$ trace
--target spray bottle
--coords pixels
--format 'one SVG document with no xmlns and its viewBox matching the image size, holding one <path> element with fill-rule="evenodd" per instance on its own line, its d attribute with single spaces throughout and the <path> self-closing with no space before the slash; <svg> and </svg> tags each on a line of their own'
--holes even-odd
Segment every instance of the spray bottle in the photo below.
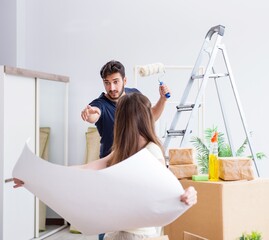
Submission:
<svg viewBox="0 0 269 240">
<path fill-rule="evenodd" d="M 208 167 L 209 175 L 209 180 L 214 181 L 218 181 L 219 177 L 219 169 L 218 152 L 218 132 L 215 132 L 212 137 L 211 140 L 210 146 L 209 159 Z"/>
</svg>

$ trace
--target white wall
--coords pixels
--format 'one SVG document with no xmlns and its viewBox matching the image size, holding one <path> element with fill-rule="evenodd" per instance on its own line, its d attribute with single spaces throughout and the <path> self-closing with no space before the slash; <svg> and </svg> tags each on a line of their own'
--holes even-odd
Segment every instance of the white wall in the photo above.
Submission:
<svg viewBox="0 0 269 240">
<path fill-rule="evenodd" d="M 17 33 L 16 26 L 17 22 L 16 0 L 1 0 L 0 5 L 0 27 L 1 31 L 0 46 L 0 64 L 3 65 L 3 64 L 10 65 L 16 65 L 17 63 L 17 56 L 16 54 L 17 50 L 16 43 L 17 37 Z"/>
<path fill-rule="evenodd" d="M 226 45 L 249 128 L 253 133 L 257 149 L 269 154 L 266 138 L 269 134 L 269 130 L 267 126 L 269 116 L 266 104 L 269 99 L 267 92 L 268 81 L 266 71 L 268 63 L 267 57 L 269 52 L 268 42 L 267 24 L 269 17 L 267 13 L 267 1 L 219 0 L 190 1 L 166 0 L 141 0 L 133 1 L 113 0 L 109 1 L 101 0 L 97 1 L 83 0 L 72 1 L 68 0 L 49 0 L 45 1 L 29 0 L 25 2 L 25 52 L 20 56 L 27 68 L 71 76 L 69 106 L 69 160 L 71 164 L 77 164 L 83 160 L 85 148 L 85 137 L 84 133 L 88 125 L 81 120 L 80 115 L 81 110 L 89 101 L 98 96 L 103 89 L 102 82 L 99 76 L 99 71 L 103 64 L 113 58 L 123 62 L 126 67 L 129 87 L 133 85 L 133 66 L 137 64 L 146 64 L 156 62 L 162 62 L 168 65 L 190 65 L 194 64 L 206 33 L 210 27 L 221 24 L 227 28 L 223 41 Z M 209 112 L 206 116 L 206 127 L 211 127 L 213 119 L 215 124 L 221 125 Z M 261 176 L 269 175 L 268 166 L 268 161 L 262 161 Z M 206 109 L 211 109 L 209 104 Z"/>
</svg>

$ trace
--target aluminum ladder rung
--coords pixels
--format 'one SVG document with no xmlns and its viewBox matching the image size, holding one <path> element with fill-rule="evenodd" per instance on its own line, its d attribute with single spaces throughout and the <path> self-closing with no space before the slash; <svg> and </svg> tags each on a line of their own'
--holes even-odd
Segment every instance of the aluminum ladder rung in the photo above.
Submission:
<svg viewBox="0 0 269 240">
<path fill-rule="evenodd" d="M 183 111 L 191 111 L 195 105 L 196 104 L 190 104 L 186 105 L 180 105 L 176 106 L 178 112 Z"/>
<path fill-rule="evenodd" d="M 192 111 L 195 105 L 196 104 L 190 104 L 186 105 L 180 105 L 176 106 L 178 112 L 185 111 Z M 199 104 L 198 108 L 202 105 L 200 104 Z"/>
<path fill-rule="evenodd" d="M 230 76 L 229 75 L 228 73 L 221 73 L 219 74 L 211 74 L 207 77 L 212 78 L 218 78 Z M 196 79 L 203 79 L 205 75 L 204 74 L 202 75 L 195 75 L 191 77 L 193 80 Z"/>
<path fill-rule="evenodd" d="M 187 130 L 167 130 L 167 135 L 170 136 L 184 136 L 184 135 L 186 131 Z"/>
</svg>

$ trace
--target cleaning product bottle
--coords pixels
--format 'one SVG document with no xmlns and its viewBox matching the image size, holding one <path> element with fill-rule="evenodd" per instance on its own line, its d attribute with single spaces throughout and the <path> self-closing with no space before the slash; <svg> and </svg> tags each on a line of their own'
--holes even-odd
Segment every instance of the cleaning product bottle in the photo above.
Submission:
<svg viewBox="0 0 269 240">
<path fill-rule="evenodd" d="M 218 132 L 215 132 L 212 138 L 211 139 L 211 143 L 210 147 L 208 168 L 209 170 L 209 180 L 214 181 L 218 181 L 219 177 L 219 170 L 218 153 Z"/>
</svg>

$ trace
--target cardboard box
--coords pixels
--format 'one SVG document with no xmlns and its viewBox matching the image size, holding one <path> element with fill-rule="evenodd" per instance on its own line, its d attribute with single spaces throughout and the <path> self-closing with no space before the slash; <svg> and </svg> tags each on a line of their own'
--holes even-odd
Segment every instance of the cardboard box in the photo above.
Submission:
<svg viewBox="0 0 269 240">
<path fill-rule="evenodd" d="M 180 181 L 183 187 L 194 186 L 198 193 L 198 203 L 192 207 L 172 223 L 164 227 L 164 234 L 168 235 L 170 240 L 184 240 L 184 231 L 212 240 L 234 240 L 238 238 L 245 232 L 257 231 L 262 234 L 263 239 L 269 239 L 269 184 L 269 179 L 259 179 L 261 178 L 250 181 L 234 181 L 228 182 L 224 181 L 214 182 L 197 182 L 190 180 L 182 180 Z"/>
<path fill-rule="evenodd" d="M 169 165 L 169 168 L 178 179 L 189 178 L 193 177 L 192 176 L 192 175 L 196 175 L 198 173 L 197 166 L 198 165 L 192 164 L 186 164 L 184 165 Z"/>
<path fill-rule="evenodd" d="M 219 177 L 224 180 L 245 180 L 243 179 L 249 180 L 253 180 L 254 178 L 252 159 L 248 158 L 240 157 L 220 157 L 219 160 Z"/>
<path fill-rule="evenodd" d="M 169 149 L 169 165 L 174 165 L 189 164 L 193 164 L 194 162 L 194 149 L 192 148 L 175 148 L 173 149 Z"/>
</svg>

